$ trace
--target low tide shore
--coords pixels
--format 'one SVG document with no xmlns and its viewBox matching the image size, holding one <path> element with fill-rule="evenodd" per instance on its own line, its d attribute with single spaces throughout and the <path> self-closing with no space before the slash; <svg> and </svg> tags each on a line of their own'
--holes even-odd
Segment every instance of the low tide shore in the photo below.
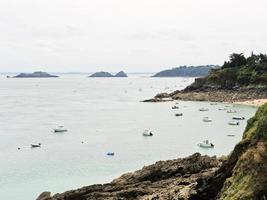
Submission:
<svg viewBox="0 0 267 200">
<path fill-rule="evenodd" d="M 267 99 L 256 99 L 252 100 L 249 100 L 241 102 L 234 102 L 234 104 L 246 105 L 250 106 L 254 106 L 258 107 L 266 103 L 267 103 Z"/>
<path fill-rule="evenodd" d="M 260 106 L 267 102 L 267 91 L 265 90 L 253 89 L 244 89 L 240 90 L 218 90 L 196 91 L 185 91 L 187 90 L 180 91 L 176 91 L 172 93 L 168 94 L 169 93 L 161 93 L 155 96 L 154 98 L 143 101 L 145 102 L 161 102 L 174 100 L 193 101 L 200 101 L 221 102 L 239 104 L 245 105 L 256 106 Z"/>
</svg>

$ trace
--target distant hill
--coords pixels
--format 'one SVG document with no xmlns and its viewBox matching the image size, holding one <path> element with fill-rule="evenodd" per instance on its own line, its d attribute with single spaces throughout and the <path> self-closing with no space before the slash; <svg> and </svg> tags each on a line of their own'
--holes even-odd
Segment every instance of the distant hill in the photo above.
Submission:
<svg viewBox="0 0 267 200">
<path fill-rule="evenodd" d="M 113 75 L 111 73 L 102 71 L 101 72 L 97 72 L 89 76 L 89 77 L 93 77 L 91 78 L 96 77 L 128 77 L 126 73 L 122 71 L 118 72 L 117 74 Z"/>
<path fill-rule="evenodd" d="M 218 66 L 212 65 L 203 65 L 199 66 L 182 66 L 175 68 L 164 70 L 159 72 L 152 76 L 153 77 L 200 77 L 207 76 L 210 70 L 214 68 L 218 68 Z"/>
<path fill-rule="evenodd" d="M 55 78 L 59 76 L 49 74 L 45 72 L 37 71 L 38 72 L 28 73 L 21 73 L 13 77 L 14 78 Z"/>
</svg>

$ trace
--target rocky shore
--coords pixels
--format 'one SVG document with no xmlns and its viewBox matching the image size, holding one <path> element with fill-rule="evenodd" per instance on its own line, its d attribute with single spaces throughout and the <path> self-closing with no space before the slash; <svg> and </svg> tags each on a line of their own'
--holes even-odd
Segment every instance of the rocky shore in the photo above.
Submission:
<svg viewBox="0 0 267 200">
<path fill-rule="evenodd" d="M 196 193 L 197 180 L 214 176 L 214 172 L 221 166 L 222 160 L 215 157 L 202 156 L 198 153 L 193 154 L 193 155 L 183 159 L 179 159 L 164 161 L 160 161 L 152 165 L 144 167 L 142 169 L 132 173 L 125 174 L 118 178 L 107 184 L 87 186 L 79 189 L 66 192 L 61 194 L 57 194 L 51 197 L 49 192 L 42 193 L 37 200 L 75 200 L 96 199 L 100 200 L 113 199 L 167 199 L 170 197 L 177 199 L 188 199 L 190 195 Z"/>
<path fill-rule="evenodd" d="M 251 88 L 240 88 L 242 89 L 230 90 L 196 90 L 188 90 L 176 91 L 172 93 L 168 94 L 166 93 L 162 93 L 157 95 L 153 98 L 152 99 L 144 100 L 144 102 L 163 102 L 167 100 L 165 99 L 174 100 L 195 101 L 205 101 L 218 102 L 237 103 L 242 104 L 242 102 L 247 102 L 247 104 L 252 105 L 258 106 L 263 104 L 265 103 L 264 99 L 267 99 L 267 89 L 263 89 L 257 88 L 259 89 Z M 253 104 L 252 100 L 257 100 L 257 103 L 256 102 Z M 259 100 L 263 99 L 262 100 L 264 101 L 258 101 Z"/>
</svg>

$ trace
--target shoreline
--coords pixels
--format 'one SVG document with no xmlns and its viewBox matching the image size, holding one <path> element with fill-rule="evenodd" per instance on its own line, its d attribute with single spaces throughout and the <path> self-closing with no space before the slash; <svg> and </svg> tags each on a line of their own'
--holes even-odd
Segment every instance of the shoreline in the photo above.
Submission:
<svg viewBox="0 0 267 200">
<path fill-rule="evenodd" d="M 267 99 L 255 99 L 251 100 L 241 101 L 234 102 L 234 104 L 241 105 L 252 106 L 259 107 L 266 103 L 267 103 Z"/>
<path fill-rule="evenodd" d="M 158 94 L 153 98 L 142 101 L 144 102 L 162 102 L 178 100 L 185 101 L 200 101 L 228 103 L 243 105 L 259 107 L 260 106 L 267 102 L 267 92 L 266 90 L 256 89 L 241 89 L 237 90 L 215 90 L 193 91 L 188 91 L 184 90 L 180 91 L 176 91 L 168 94 L 169 93 L 162 93 Z"/>
</svg>

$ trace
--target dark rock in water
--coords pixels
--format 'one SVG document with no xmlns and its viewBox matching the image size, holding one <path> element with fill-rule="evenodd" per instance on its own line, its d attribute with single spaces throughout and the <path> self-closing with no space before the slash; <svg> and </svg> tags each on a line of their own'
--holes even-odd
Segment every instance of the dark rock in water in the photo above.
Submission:
<svg viewBox="0 0 267 200">
<path fill-rule="evenodd" d="M 218 67 L 219 66 L 211 65 L 205 65 L 201 66 L 183 66 L 166 70 L 159 72 L 152 76 L 153 77 L 195 77 L 204 76 L 208 75 L 209 71 L 214 68 Z"/>
<path fill-rule="evenodd" d="M 117 75 L 112 75 L 111 73 L 102 71 L 101 72 L 97 72 L 89 76 L 90 77 L 127 77 L 127 74 L 125 72 L 121 71 L 116 74 Z"/>
<path fill-rule="evenodd" d="M 114 77 L 128 77 L 126 73 L 123 71 L 121 71 L 117 73 Z"/>
<path fill-rule="evenodd" d="M 97 72 L 89 76 L 90 77 L 113 77 L 113 75 L 108 72 L 100 71 L 102 72 Z"/>
<path fill-rule="evenodd" d="M 38 200 L 51 200 L 51 192 L 45 192 L 41 193 L 37 199 Z"/>
<path fill-rule="evenodd" d="M 38 72 L 30 73 L 21 73 L 13 77 L 14 78 L 54 78 L 59 76 L 49 74 L 45 72 L 37 71 Z"/>
</svg>

